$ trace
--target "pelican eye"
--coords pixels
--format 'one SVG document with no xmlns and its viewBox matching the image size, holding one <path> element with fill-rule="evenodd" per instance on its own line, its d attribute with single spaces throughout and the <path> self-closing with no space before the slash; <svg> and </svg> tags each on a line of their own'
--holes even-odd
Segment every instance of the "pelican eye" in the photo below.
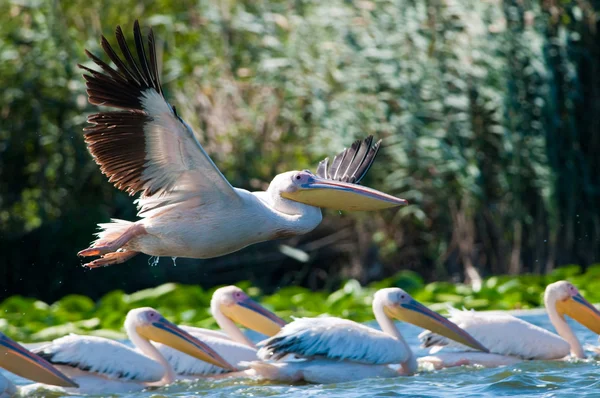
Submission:
<svg viewBox="0 0 600 398">
<path fill-rule="evenodd" d="M 301 178 L 301 177 L 298 173 L 295 177 L 296 180 L 300 180 Z"/>
</svg>

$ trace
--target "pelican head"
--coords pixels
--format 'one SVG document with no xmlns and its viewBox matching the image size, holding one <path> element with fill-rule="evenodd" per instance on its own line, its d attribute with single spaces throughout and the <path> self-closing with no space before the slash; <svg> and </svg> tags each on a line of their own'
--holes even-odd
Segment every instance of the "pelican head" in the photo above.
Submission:
<svg viewBox="0 0 600 398">
<path fill-rule="evenodd" d="M 161 343 L 201 360 L 229 370 L 236 370 L 233 366 L 226 361 L 215 351 L 206 344 L 191 335 L 166 319 L 157 311 L 148 307 L 132 309 L 127 315 L 125 323 L 125 328 L 130 336 L 139 336 L 144 339 Z"/>
<path fill-rule="evenodd" d="M 397 320 L 404 321 L 444 336 L 465 345 L 480 351 L 489 352 L 488 349 L 481 344 L 468 333 L 446 318 L 431 310 L 414 299 L 410 295 L 400 288 L 389 288 L 380 290 L 375 294 L 373 306 L 382 305 L 386 315 Z"/>
<path fill-rule="evenodd" d="M 241 289 L 235 286 L 227 286 L 218 289 L 214 292 L 211 304 L 212 309 L 216 307 L 227 317 L 236 322 L 248 328 L 268 336 L 272 336 L 279 332 L 286 322 L 253 300 Z"/>
<path fill-rule="evenodd" d="M 274 191 L 283 198 L 315 207 L 347 211 L 371 211 L 394 207 L 407 204 L 407 201 L 361 185 L 319 177 L 307 170 L 287 172 L 276 176 L 269 186 L 269 191 Z"/>
<path fill-rule="evenodd" d="M 547 308 L 554 306 L 561 317 L 568 316 L 597 334 L 600 334 L 600 312 L 589 302 L 583 297 L 575 286 L 569 282 L 565 281 L 558 281 L 547 286 L 544 297 L 545 304 Z"/>
<path fill-rule="evenodd" d="M 41 383 L 65 387 L 78 387 L 78 384 L 69 378 L 40 356 L 31 352 L 0 332 L 0 367 L 20 376 Z"/>
</svg>

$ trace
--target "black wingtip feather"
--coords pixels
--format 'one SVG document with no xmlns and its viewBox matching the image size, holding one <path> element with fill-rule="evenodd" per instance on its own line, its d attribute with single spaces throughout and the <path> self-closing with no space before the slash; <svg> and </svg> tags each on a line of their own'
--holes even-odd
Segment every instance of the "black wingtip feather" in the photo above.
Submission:
<svg viewBox="0 0 600 398">
<path fill-rule="evenodd" d="M 321 161 L 317 169 L 316 175 L 322 178 L 358 184 L 364 177 L 372 165 L 379 150 L 382 140 L 378 140 L 373 146 L 373 136 L 370 135 L 364 139 L 356 141 L 348 148 L 336 155 L 331 165 L 327 168 L 327 163 L 328 159 Z"/>
<path fill-rule="evenodd" d="M 154 194 L 145 185 L 142 176 L 146 160 L 144 127 L 152 118 L 142 106 L 147 90 L 154 90 L 162 96 L 163 92 L 160 83 L 154 36 L 151 29 L 147 39 L 148 55 L 145 49 L 139 21 L 134 22 L 134 33 L 135 57 L 129 47 L 121 27 L 117 26 L 115 30 L 116 40 L 122 55 L 118 54 L 103 35 L 100 42 L 102 48 L 114 66 L 114 68 L 86 49 L 85 53 L 101 70 L 94 70 L 83 65 L 77 65 L 85 72 L 83 76 L 86 82 L 86 88 L 89 103 L 124 109 L 119 112 L 102 112 L 89 117 L 87 121 L 93 125 L 85 128 L 85 140 L 89 150 L 102 171 L 116 187 L 132 194 L 141 191 L 146 195 Z"/>
</svg>

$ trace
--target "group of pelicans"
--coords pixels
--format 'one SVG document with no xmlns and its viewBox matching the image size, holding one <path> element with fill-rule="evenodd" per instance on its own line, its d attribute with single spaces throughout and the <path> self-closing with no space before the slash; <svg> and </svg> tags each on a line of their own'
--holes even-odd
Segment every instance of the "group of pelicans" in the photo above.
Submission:
<svg viewBox="0 0 600 398">
<path fill-rule="evenodd" d="M 398 287 L 379 290 L 373 297 L 373 312 L 381 330 L 334 317 L 296 318 L 289 324 L 249 298 L 241 289 L 232 286 L 216 290 L 210 308 L 222 332 L 172 324 L 153 308 L 140 308 L 129 311 L 124 326 L 132 346 L 101 337 L 68 335 L 29 351 L 6 336 L 0 336 L 0 367 L 38 383 L 24 386 L 24 392 L 41 387 L 83 393 L 120 393 L 167 385 L 179 379 L 206 377 L 249 377 L 285 382 L 333 383 L 364 378 L 412 375 L 421 367 L 437 369 L 463 365 L 502 366 L 525 360 L 558 360 L 569 356 L 584 357 L 584 350 L 563 317 L 567 315 L 593 331 L 600 334 L 600 312 L 580 295 L 573 285 L 562 280 L 546 287 L 545 306 L 558 335 L 506 314 L 452 310 L 449 320 L 427 308 Z M 232 187 L 208 156 L 189 127 L 162 95 L 154 35 L 149 33 L 146 50 L 138 21 L 134 25 L 135 54 L 130 50 L 120 27 L 115 31 L 122 58 L 103 36 L 101 45 L 116 69 L 89 52 L 85 53 L 102 71 L 83 66 L 89 102 L 118 109 L 91 115 L 84 139 L 95 161 L 116 187 L 132 194 L 142 192 L 138 201 L 140 220 L 133 222 L 117 220 L 101 225 L 97 240 L 79 256 L 101 256 L 85 265 L 92 268 L 122 263 L 140 253 L 158 256 L 209 258 L 231 253 L 253 243 L 308 233 L 322 221 L 321 208 L 370 211 L 405 205 L 406 201 L 358 184 L 370 168 L 381 145 L 370 137 L 357 141 L 330 162 L 323 160 L 314 174 L 307 170 L 277 174 L 266 191 L 252 192 Z M 417 359 L 393 321 L 409 322 L 427 330 L 419 336 L 423 345 L 431 348 L 430 355 Z M 258 348 L 236 325 L 236 323 L 267 336 Z M 13 395 L 17 388 L 6 378 L 1 379 L 0 397 Z"/>
<path fill-rule="evenodd" d="M 253 300 L 235 285 L 215 290 L 211 303 L 211 311 L 222 331 L 174 325 L 153 308 L 137 308 L 128 312 L 124 325 L 131 345 L 100 337 L 72 334 L 41 345 L 30 351 L 5 336 L 0 336 L 0 367 L 37 382 L 21 388 L 26 393 L 40 388 L 87 394 L 123 393 L 168 385 L 176 381 L 212 377 L 228 377 L 262 379 L 283 382 L 337 383 L 365 378 L 407 376 L 420 371 L 466 365 L 489 367 L 509 365 L 526 360 L 562 360 L 570 357 L 585 358 L 584 349 L 566 321 L 566 315 L 596 333 L 600 333 L 600 312 L 582 296 L 574 285 L 565 280 L 548 285 L 544 297 L 547 313 L 558 335 L 506 313 L 451 310 L 452 316 L 448 319 L 422 305 L 400 288 L 388 288 L 377 291 L 372 301 L 373 312 L 381 330 L 336 317 L 296 318 L 289 324 Z M 425 329 L 419 336 L 422 346 L 431 348 L 428 356 L 416 358 L 393 320 L 411 323 Z M 239 328 L 236 323 L 269 337 L 256 346 Z M 8 379 L 4 379 L 2 397 L 11 397 L 17 390 Z M 599 353 L 598 347 L 589 347 Z"/>
</svg>

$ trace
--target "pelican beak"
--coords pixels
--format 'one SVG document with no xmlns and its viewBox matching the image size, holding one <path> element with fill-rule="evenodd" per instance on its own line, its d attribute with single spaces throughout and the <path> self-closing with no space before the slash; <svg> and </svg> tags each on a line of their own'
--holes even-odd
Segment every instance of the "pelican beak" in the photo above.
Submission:
<svg viewBox="0 0 600 398">
<path fill-rule="evenodd" d="M 431 310 L 413 299 L 409 302 L 391 306 L 384 307 L 387 315 L 437 333 L 469 347 L 485 352 L 490 351 L 468 333 L 446 318 Z"/>
<path fill-rule="evenodd" d="M 361 185 L 343 182 L 321 178 L 313 175 L 294 192 L 281 192 L 282 197 L 316 207 L 347 211 L 371 211 L 384 209 L 408 204 L 407 201 Z"/>
<path fill-rule="evenodd" d="M 36 354 L 31 352 L 12 340 L 5 336 L 0 334 L 0 366 L 10 372 L 31 380 L 41 383 L 65 387 L 78 387 L 80 386 L 57 369 L 50 363 Z"/>
<path fill-rule="evenodd" d="M 577 294 L 563 301 L 560 300 L 556 302 L 556 308 L 560 315 L 567 315 L 590 330 L 597 334 L 600 334 L 600 312 L 588 301 L 579 294 Z"/>
<path fill-rule="evenodd" d="M 286 323 L 286 322 L 250 298 L 246 297 L 238 301 L 233 305 L 222 305 L 221 309 L 224 314 L 235 322 L 240 324 L 249 329 L 254 330 L 269 337 L 277 334 Z"/>
<path fill-rule="evenodd" d="M 162 318 L 157 321 L 151 323 L 138 326 L 136 330 L 141 336 L 153 341 L 167 345 L 173 348 L 198 359 L 231 371 L 238 370 L 230 364 L 209 346 L 164 318 Z"/>
</svg>

